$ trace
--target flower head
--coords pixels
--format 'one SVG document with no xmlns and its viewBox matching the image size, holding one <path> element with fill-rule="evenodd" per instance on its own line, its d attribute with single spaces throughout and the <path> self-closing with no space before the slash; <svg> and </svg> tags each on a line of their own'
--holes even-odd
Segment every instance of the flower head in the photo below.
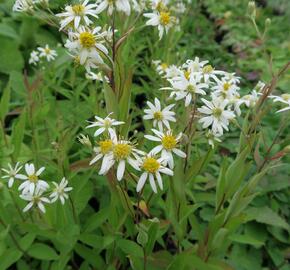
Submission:
<svg viewBox="0 0 290 270">
<path fill-rule="evenodd" d="M 43 48 L 42 47 L 38 47 L 39 55 L 39 57 L 44 57 L 49 63 L 52 59 L 53 61 L 57 55 L 56 51 L 51 49 L 50 49 L 49 45 L 45 44 L 47 45 Z"/>
<path fill-rule="evenodd" d="M 60 200 L 63 205 L 64 205 L 66 199 L 68 199 L 68 197 L 67 193 L 71 191 L 74 188 L 66 186 L 68 185 L 68 181 L 64 178 L 63 177 L 61 181 L 59 184 L 55 182 L 52 182 L 55 187 L 50 195 L 51 201 L 52 203 L 58 201 L 56 200 Z"/>
<path fill-rule="evenodd" d="M 22 168 L 22 167 L 19 162 L 17 162 L 14 168 L 10 165 L 12 164 L 8 164 L 8 169 L 6 169 L 2 168 L 1 170 L 7 174 L 1 177 L 4 179 L 8 178 L 8 187 L 11 188 L 15 180 L 15 179 L 19 179 L 19 175 L 21 177 L 18 173 Z"/>
</svg>

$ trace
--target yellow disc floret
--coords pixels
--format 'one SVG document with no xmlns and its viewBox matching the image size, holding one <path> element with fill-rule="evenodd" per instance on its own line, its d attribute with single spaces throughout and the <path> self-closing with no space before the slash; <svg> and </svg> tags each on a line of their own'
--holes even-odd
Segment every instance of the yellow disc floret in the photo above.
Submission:
<svg viewBox="0 0 290 270">
<path fill-rule="evenodd" d="M 161 111 L 157 111 L 155 112 L 154 112 L 153 116 L 155 120 L 158 120 L 159 121 L 163 119 L 163 115 Z"/>
<path fill-rule="evenodd" d="M 176 138 L 172 135 L 165 135 L 162 139 L 162 143 L 163 147 L 167 150 L 171 150 L 176 147 L 177 143 L 177 142 Z"/>
<path fill-rule="evenodd" d="M 209 73 L 213 71 L 213 67 L 211 65 L 207 65 L 205 66 L 204 66 L 202 70 L 204 74 L 205 73 Z"/>
<path fill-rule="evenodd" d="M 101 153 L 105 155 L 106 154 L 110 152 L 113 148 L 113 144 L 112 140 L 103 140 L 105 141 L 100 141 L 99 144 Z"/>
<path fill-rule="evenodd" d="M 152 157 L 149 157 L 145 158 L 145 159 L 143 163 L 143 166 L 142 166 L 144 170 L 150 173 L 156 173 L 160 167 L 160 163 L 154 158 Z"/>
<path fill-rule="evenodd" d="M 165 63 L 162 63 L 161 65 L 161 69 L 165 71 L 168 67 L 169 66 Z"/>
<path fill-rule="evenodd" d="M 191 75 L 190 71 L 185 71 L 184 74 L 185 77 L 188 81 L 190 78 L 190 73 Z"/>
<path fill-rule="evenodd" d="M 224 91 L 228 91 L 230 89 L 231 85 L 229 82 L 225 82 L 223 85 L 223 87 Z"/>
<path fill-rule="evenodd" d="M 84 9 L 85 9 L 83 5 L 79 4 L 75 4 L 77 5 L 73 5 L 72 8 L 72 9 L 76 16 L 77 15 L 83 15 Z"/>
<path fill-rule="evenodd" d="M 213 116 L 217 118 L 220 118 L 222 114 L 222 110 L 219 108 L 214 108 L 213 111 Z"/>
<path fill-rule="evenodd" d="M 283 100 L 287 101 L 290 100 L 290 94 L 282 94 L 281 96 Z"/>
<path fill-rule="evenodd" d="M 160 23 L 165 26 L 169 24 L 170 22 L 170 13 L 168 12 L 160 12 Z"/>
<path fill-rule="evenodd" d="M 82 46 L 86 48 L 91 48 L 95 46 L 95 38 L 93 34 L 89 32 L 83 32 L 79 35 L 79 39 Z"/>
<path fill-rule="evenodd" d="M 125 159 L 131 154 L 132 146 L 127 143 L 119 143 L 114 146 L 113 152 L 115 157 L 120 160 Z"/>
<path fill-rule="evenodd" d="M 28 178 L 30 182 L 35 183 L 38 181 L 38 176 L 34 174 L 33 175 L 29 175 Z"/>
</svg>

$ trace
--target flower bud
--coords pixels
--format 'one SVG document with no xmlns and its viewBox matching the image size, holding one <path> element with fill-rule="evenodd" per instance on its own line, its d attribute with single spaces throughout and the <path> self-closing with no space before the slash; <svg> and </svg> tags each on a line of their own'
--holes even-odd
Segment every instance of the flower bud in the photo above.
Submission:
<svg viewBox="0 0 290 270">
<path fill-rule="evenodd" d="M 248 4 L 248 12 L 250 16 L 254 18 L 256 15 L 256 6 L 254 1 L 250 1 Z"/>
<path fill-rule="evenodd" d="M 271 24 L 271 19 L 269 18 L 268 17 L 265 21 L 265 28 L 268 28 Z"/>
<path fill-rule="evenodd" d="M 81 135 L 77 137 L 80 143 L 87 146 L 91 147 L 92 145 L 90 140 L 89 137 L 84 135 L 85 134 L 79 134 Z"/>
<path fill-rule="evenodd" d="M 289 154 L 290 152 L 290 145 L 289 145 L 285 147 L 284 146 L 283 152 Z"/>
</svg>

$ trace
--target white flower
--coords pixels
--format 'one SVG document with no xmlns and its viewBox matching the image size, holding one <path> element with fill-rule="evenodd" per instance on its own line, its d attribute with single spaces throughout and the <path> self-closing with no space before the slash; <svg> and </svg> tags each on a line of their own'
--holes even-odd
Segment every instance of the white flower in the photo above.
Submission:
<svg viewBox="0 0 290 270">
<path fill-rule="evenodd" d="M 77 29 L 80 25 L 82 23 L 86 24 L 84 25 L 89 25 L 93 22 L 89 19 L 89 15 L 95 18 L 98 18 L 96 10 L 97 5 L 95 4 L 88 4 L 89 0 L 86 0 L 82 3 L 76 4 L 72 6 L 69 5 L 65 7 L 65 12 L 60 13 L 55 15 L 62 18 L 60 22 L 60 30 L 61 30 L 73 22 L 74 28 Z"/>
<path fill-rule="evenodd" d="M 29 62 L 29 64 L 33 64 L 36 65 L 39 61 L 40 60 L 39 57 L 39 53 L 36 51 L 32 51 L 30 55 Z"/>
<path fill-rule="evenodd" d="M 183 64 L 182 68 L 185 69 L 190 72 L 202 72 L 202 68 L 209 62 L 207 61 L 200 61 L 199 57 L 195 57 L 195 59 L 193 60 L 187 60 L 185 64 Z"/>
<path fill-rule="evenodd" d="M 103 63 L 103 58 L 102 60 L 101 54 L 108 54 L 108 50 L 106 48 L 102 43 L 104 41 L 102 33 L 100 33 L 101 27 L 97 27 L 91 30 L 84 27 L 79 27 L 76 32 L 71 32 L 69 35 L 69 39 L 66 41 L 65 46 L 79 61 L 80 64 L 83 65 L 86 63 L 87 59 L 92 58 L 94 63 L 98 64 L 99 63 Z"/>
<path fill-rule="evenodd" d="M 20 185 L 18 189 L 21 190 L 22 190 L 23 193 L 28 193 L 29 191 L 32 195 L 33 194 L 36 188 L 40 190 L 45 190 L 49 188 L 49 185 L 43 180 L 39 179 L 40 174 L 45 170 L 45 167 L 41 167 L 40 169 L 36 171 L 35 168 L 34 164 L 25 164 L 25 170 L 27 175 L 26 175 L 19 174 L 17 178 L 25 181 Z"/>
<path fill-rule="evenodd" d="M 200 74 L 197 74 L 191 73 L 187 76 L 183 75 L 168 81 L 172 84 L 172 88 L 166 87 L 161 89 L 164 90 L 170 90 L 172 91 L 170 97 L 175 96 L 175 100 L 185 99 L 185 104 L 186 108 L 189 105 L 196 94 L 205 95 L 206 95 L 206 93 L 203 89 L 208 87 L 209 86 L 205 83 L 201 83 L 201 78 Z"/>
<path fill-rule="evenodd" d="M 232 84 L 236 84 L 240 83 L 240 79 L 242 79 L 234 74 L 236 73 L 227 73 L 226 71 L 225 76 L 225 80 Z"/>
<path fill-rule="evenodd" d="M 50 49 L 48 45 L 46 45 L 45 48 L 39 47 L 38 48 L 39 53 L 39 57 L 44 57 L 49 63 L 52 59 L 53 61 L 57 55 L 56 51 L 51 49 Z"/>
<path fill-rule="evenodd" d="M 255 106 L 257 101 L 259 100 L 259 96 L 257 92 L 254 89 L 251 93 L 251 94 L 246 95 L 241 98 L 241 99 L 243 102 L 247 107 L 251 107 L 251 108 Z"/>
<path fill-rule="evenodd" d="M 12 164 L 8 164 L 8 168 L 10 169 L 6 169 L 2 168 L 1 170 L 7 174 L 1 177 L 4 178 L 2 179 L 8 178 L 8 187 L 11 188 L 15 180 L 15 179 L 19 179 L 19 175 L 18 172 L 23 168 L 21 167 L 19 162 L 17 162 L 14 168 L 10 165 Z"/>
<path fill-rule="evenodd" d="M 13 6 L 13 11 L 20 12 L 25 12 L 32 11 L 34 5 L 32 0 L 16 0 Z"/>
<path fill-rule="evenodd" d="M 161 190 L 163 190 L 163 185 L 162 178 L 160 173 L 166 174 L 172 176 L 173 176 L 173 171 L 163 165 L 165 161 L 161 158 L 157 159 L 153 156 L 149 155 L 148 156 L 142 158 L 142 159 L 138 160 L 140 169 L 143 171 L 138 181 L 137 188 L 136 187 L 137 192 L 140 192 L 143 188 L 147 179 L 149 178 L 149 182 L 153 191 L 153 192 L 157 193 L 157 187 L 155 182 L 155 178 Z"/>
<path fill-rule="evenodd" d="M 218 133 L 214 133 L 210 130 L 209 130 L 205 133 L 205 137 L 207 138 L 208 143 L 212 148 L 213 150 L 215 142 L 215 141 L 220 142 L 222 141 L 219 139 L 222 135 Z"/>
<path fill-rule="evenodd" d="M 235 84 L 227 80 L 226 78 L 222 78 L 221 80 L 219 79 L 216 80 L 216 85 L 212 87 L 213 92 L 214 90 L 214 95 L 218 97 L 220 96 L 225 99 L 229 99 L 233 98 L 233 96 L 237 95 L 237 92 L 239 89 Z"/>
<path fill-rule="evenodd" d="M 105 132 L 107 132 L 110 134 L 111 138 L 116 137 L 116 133 L 113 127 L 124 124 L 124 122 L 120 121 L 118 121 L 109 117 L 112 113 L 110 113 L 107 117 L 103 119 L 103 118 L 96 116 L 95 115 L 95 119 L 98 121 L 93 122 L 88 126 L 86 128 L 98 127 L 99 128 L 95 131 L 94 136 L 96 137 Z"/>
<path fill-rule="evenodd" d="M 98 0 L 97 2 L 98 6 L 96 12 L 97 10 L 97 15 L 106 9 L 108 9 L 108 14 L 111 16 L 115 7 L 117 11 L 119 11 L 123 12 L 128 16 L 130 15 L 131 9 L 130 5 L 129 0 L 113 0 L 115 1 L 109 0 Z"/>
<path fill-rule="evenodd" d="M 103 77 L 101 72 L 96 73 L 92 72 L 88 72 L 87 74 L 86 72 L 86 78 L 92 80 L 101 81 L 101 82 L 103 81 Z M 105 81 L 106 81 L 108 84 L 109 80 L 107 76 L 104 76 Z"/>
<path fill-rule="evenodd" d="M 116 162 L 117 164 L 117 177 L 118 181 L 121 181 L 124 175 L 126 163 L 128 162 L 134 169 L 139 170 L 138 164 L 139 163 L 135 160 L 140 158 L 139 155 L 143 155 L 143 152 L 136 149 L 134 145 L 130 141 L 124 140 L 119 140 L 115 137 L 112 139 L 105 140 L 98 142 L 99 146 L 94 148 L 96 155 L 94 159 L 90 163 L 90 165 L 94 163 L 103 158 L 102 164 L 99 173 L 101 175 L 105 175 Z"/>
<path fill-rule="evenodd" d="M 59 199 L 64 206 L 64 204 L 66 199 L 68 199 L 68 197 L 67 193 L 71 191 L 74 188 L 66 186 L 68 185 L 68 181 L 64 178 L 63 177 L 61 181 L 59 184 L 55 182 L 52 182 L 55 187 L 52 193 L 50 194 L 51 202 L 52 203 L 56 202 Z"/>
<path fill-rule="evenodd" d="M 170 126 L 169 121 L 176 122 L 175 116 L 175 112 L 170 111 L 175 105 L 176 104 L 172 104 L 168 106 L 163 109 L 161 107 L 160 101 L 156 98 L 155 97 L 154 102 L 155 104 L 150 103 L 152 102 L 147 101 L 147 105 L 149 106 L 149 109 L 145 109 L 144 111 L 146 115 L 142 116 L 144 120 L 149 120 L 153 119 L 153 127 L 156 127 L 156 124 L 160 130 L 163 130 L 163 125 L 165 125 L 170 130 Z"/>
<path fill-rule="evenodd" d="M 233 112 L 225 108 L 228 104 L 228 100 L 224 100 L 220 99 L 217 98 L 212 100 L 211 102 L 206 100 L 202 98 L 201 100 L 203 101 L 205 105 L 204 105 L 200 108 L 198 108 L 198 111 L 205 115 L 198 121 L 203 124 L 202 125 L 203 128 L 208 128 L 210 125 L 214 134 L 223 134 L 223 129 L 228 130 L 229 120 L 233 119 L 235 116 Z"/>
<path fill-rule="evenodd" d="M 227 74 L 223 71 L 216 70 L 210 65 L 205 65 L 202 69 L 201 73 L 203 76 L 205 82 L 207 82 L 211 79 L 214 79 L 216 81 L 218 80 L 217 75 L 223 75 Z"/>
<path fill-rule="evenodd" d="M 29 193 L 31 192 L 21 194 L 20 197 L 24 200 L 29 201 L 29 202 L 23 210 L 23 212 L 26 212 L 34 206 L 37 206 L 44 214 L 46 211 L 43 203 L 50 203 L 50 200 L 47 198 L 42 196 L 44 190 L 38 188 L 37 187 L 33 193 Z"/>
<path fill-rule="evenodd" d="M 176 154 L 177 155 L 182 158 L 186 158 L 186 154 L 184 152 L 177 148 L 178 145 L 182 136 L 182 133 L 180 133 L 176 136 L 173 135 L 172 130 L 169 130 L 165 132 L 161 132 L 155 129 L 151 129 L 156 136 L 149 135 L 145 135 L 144 137 L 152 141 L 160 142 L 161 144 L 153 148 L 150 152 L 153 156 L 161 152 L 161 158 L 167 163 L 168 161 L 169 169 L 173 169 L 174 165 L 174 161 L 172 153 Z"/>
<path fill-rule="evenodd" d="M 175 21 L 176 23 L 176 18 L 172 16 L 171 15 L 169 11 L 162 11 L 159 13 L 152 12 L 154 13 L 145 13 L 144 16 L 149 19 L 146 23 L 146 25 L 156 26 L 158 27 L 159 35 L 159 39 L 161 40 L 165 30 L 166 34 L 173 25 Z"/>
<path fill-rule="evenodd" d="M 284 108 L 277 111 L 276 113 L 277 113 L 285 111 L 290 110 L 290 94 L 283 94 L 280 96 L 270 96 L 268 97 L 273 99 L 273 102 L 280 102 L 284 104 L 287 104 L 288 106 Z"/>
</svg>

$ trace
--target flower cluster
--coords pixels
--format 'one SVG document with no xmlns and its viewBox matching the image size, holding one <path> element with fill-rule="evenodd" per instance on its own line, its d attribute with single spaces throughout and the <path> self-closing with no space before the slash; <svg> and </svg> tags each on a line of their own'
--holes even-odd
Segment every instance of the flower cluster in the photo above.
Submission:
<svg viewBox="0 0 290 270">
<path fill-rule="evenodd" d="M 68 187 L 68 182 L 64 177 L 60 183 L 52 182 L 54 187 L 52 189 L 48 182 L 42 179 L 41 175 L 44 171 L 46 167 L 41 167 L 37 171 L 33 163 L 26 163 L 24 167 L 25 171 L 25 175 L 20 173 L 23 167 L 18 162 L 14 167 L 9 164 L 7 169 L 1 168 L 4 173 L 3 179 L 8 179 L 8 187 L 11 189 L 16 179 L 22 181 L 17 190 L 20 192 L 20 198 L 29 202 L 23 210 L 24 213 L 33 207 L 36 207 L 45 214 L 45 209 L 44 204 L 49 203 L 54 203 L 59 199 L 63 205 L 68 198 L 68 194 L 66 193 L 71 191 L 73 187 Z"/>
<path fill-rule="evenodd" d="M 37 8 L 37 4 L 38 5 L 48 6 L 48 0 L 16 0 L 13 6 L 13 11 L 20 12 L 32 12 Z"/>
<path fill-rule="evenodd" d="M 102 137 L 98 139 L 94 148 L 95 156 L 90 163 L 91 165 L 101 160 L 99 175 L 106 175 L 115 165 L 117 168 L 117 178 L 120 182 L 125 174 L 126 164 L 128 164 L 137 171 L 141 172 L 141 174 L 136 189 L 138 193 L 142 190 L 147 179 L 148 179 L 152 189 L 156 194 L 157 188 L 156 182 L 162 191 L 163 185 L 161 174 L 173 175 L 174 161 L 173 154 L 185 158 L 186 154 L 178 148 L 183 133 L 176 134 L 170 129 L 169 121 L 175 121 L 174 112 L 171 112 L 172 105 L 168 106 L 162 110 L 160 102 L 156 97 L 154 106 L 151 102 L 148 102 L 149 109 L 146 109 L 144 119 L 153 120 L 153 125 L 158 126 L 159 130 L 152 129 L 154 135 L 145 135 L 145 138 L 159 144 L 147 153 L 141 150 L 137 149 L 137 145 L 132 141 L 127 139 L 119 138 L 116 128 L 125 123 L 111 118 L 109 114 L 105 119 L 95 116 L 96 121 L 90 123 L 86 128 L 95 128 L 94 137 Z M 162 131 L 165 125 L 166 131 Z"/>
<path fill-rule="evenodd" d="M 35 50 L 31 52 L 29 60 L 29 64 L 37 65 L 43 59 L 48 62 L 53 61 L 57 55 L 56 51 L 50 48 L 49 45 L 46 44 L 45 47 L 38 47 L 37 50 Z"/>
</svg>

